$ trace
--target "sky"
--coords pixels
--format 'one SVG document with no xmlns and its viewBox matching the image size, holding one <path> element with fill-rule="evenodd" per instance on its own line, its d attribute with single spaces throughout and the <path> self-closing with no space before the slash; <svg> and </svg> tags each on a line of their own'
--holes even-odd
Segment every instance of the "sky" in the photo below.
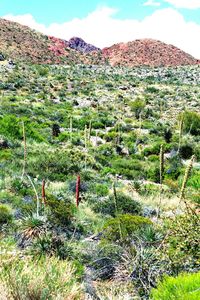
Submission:
<svg viewBox="0 0 200 300">
<path fill-rule="evenodd" d="M 200 0 L 0 0 L 0 17 L 26 25 L 45 34 L 54 36 L 68 40 L 73 36 L 77 36 L 82 38 L 86 41 L 95 45 L 101 48 L 110 46 L 115 43 L 132 41 L 136 39 L 145 38 L 153 38 L 176 46 L 197 58 L 200 59 Z"/>
</svg>

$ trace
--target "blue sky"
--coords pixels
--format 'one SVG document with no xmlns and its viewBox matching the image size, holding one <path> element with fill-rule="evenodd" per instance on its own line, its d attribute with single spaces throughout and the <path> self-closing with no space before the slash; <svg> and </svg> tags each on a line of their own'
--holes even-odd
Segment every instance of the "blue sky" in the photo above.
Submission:
<svg viewBox="0 0 200 300">
<path fill-rule="evenodd" d="M 115 16 L 121 19 L 134 18 L 141 20 L 146 16 L 150 14 L 155 10 L 156 6 L 144 6 L 145 0 L 105 0 L 101 1 L 97 0 L 33 0 L 0 0 L 0 15 L 3 16 L 9 14 L 20 15 L 24 14 L 31 13 L 37 21 L 42 23 L 46 25 L 49 25 L 54 22 L 60 23 L 68 21 L 74 18 L 81 18 L 86 17 L 88 13 L 95 10 L 99 6 L 104 6 L 111 7 L 119 9 L 118 13 Z M 187 9 L 179 8 L 186 20 L 194 21 L 200 24 L 200 9 Z M 174 7 L 174 6 L 162 0 L 157 2 L 161 3 L 160 8 Z"/>
<path fill-rule="evenodd" d="M 68 39 L 72 36 L 80 36 L 90 42 L 102 47 L 109 46 L 114 43 L 119 42 L 124 42 L 138 38 L 155 38 L 175 45 L 200 59 L 200 42 L 198 41 L 200 34 L 200 0 L 74 0 L 70 1 L 66 0 L 0 0 L 0 16 L 20 23 L 31 27 L 46 34 L 52 35 L 66 39 Z"/>
</svg>

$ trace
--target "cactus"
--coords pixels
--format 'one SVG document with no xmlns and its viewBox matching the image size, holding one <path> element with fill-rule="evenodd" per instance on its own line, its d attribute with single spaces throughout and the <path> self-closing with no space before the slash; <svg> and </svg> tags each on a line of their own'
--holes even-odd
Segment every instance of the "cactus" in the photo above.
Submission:
<svg viewBox="0 0 200 300">
<path fill-rule="evenodd" d="M 76 206 L 78 207 L 79 206 L 80 198 L 80 175 L 78 175 L 76 185 Z"/>
</svg>

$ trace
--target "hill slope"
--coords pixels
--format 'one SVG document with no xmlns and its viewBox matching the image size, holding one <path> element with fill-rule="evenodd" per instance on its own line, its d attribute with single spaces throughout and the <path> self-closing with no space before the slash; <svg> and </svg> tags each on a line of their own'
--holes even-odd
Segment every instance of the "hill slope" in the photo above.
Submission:
<svg viewBox="0 0 200 300">
<path fill-rule="evenodd" d="M 16 61 L 23 61 L 35 63 L 47 63 L 51 64 L 66 63 L 91 63 L 95 56 L 86 55 L 82 52 L 77 51 L 72 49 L 71 48 L 68 42 L 54 37 L 50 37 L 29 28 L 29 27 L 21 25 L 15 22 L 8 21 L 0 18 L 0 53 Z M 85 44 L 85 46 L 89 44 Z"/>
<path fill-rule="evenodd" d="M 153 66 L 153 67 L 158 66 L 169 66 L 190 65 L 194 65 L 199 63 L 199 61 L 190 55 L 181 50 L 173 45 L 169 45 L 159 41 L 151 39 L 142 39 L 140 40 L 136 40 L 132 42 L 116 44 L 108 48 L 103 48 L 103 54 L 109 61 L 111 65 L 138 66 L 142 65 Z"/>
<path fill-rule="evenodd" d="M 2 19 L 0 17 L 0 53 L 15 61 L 21 61 L 44 64 L 71 64 L 75 63 L 92 64 L 104 64 L 105 60 L 112 65 L 129 66 L 169 66 L 192 65 L 198 64 L 200 62 L 190 55 L 172 45 L 168 45 L 162 42 L 150 39 L 136 40 L 132 42 L 116 44 L 108 48 L 104 48 L 102 51 L 98 48 L 92 45 L 87 43 L 80 38 L 75 37 L 67 41 L 57 38 L 45 35 L 20 24 Z"/>
</svg>

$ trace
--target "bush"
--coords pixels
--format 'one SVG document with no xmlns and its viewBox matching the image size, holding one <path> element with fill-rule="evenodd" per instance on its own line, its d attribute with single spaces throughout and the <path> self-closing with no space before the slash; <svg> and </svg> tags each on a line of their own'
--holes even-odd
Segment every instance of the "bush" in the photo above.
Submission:
<svg viewBox="0 0 200 300">
<path fill-rule="evenodd" d="M 187 215 L 177 216 L 173 222 L 171 219 L 167 227 L 169 233 L 165 239 L 166 245 L 166 251 L 171 261 L 172 266 L 174 271 L 187 270 L 196 267 L 194 266 L 199 266 L 200 260 L 200 254 L 199 250 L 200 238 L 199 234 L 200 230 L 200 219 L 198 215 L 192 213 Z"/>
<path fill-rule="evenodd" d="M 10 207 L 6 205 L 2 204 L 0 204 L 0 226 L 2 226 L 2 225 L 11 223 L 13 217 L 12 214 Z"/>
<path fill-rule="evenodd" d="M 135 101 L 130 104 L 131 109 L 135 114 L 136 119 L 139 119 L 141 113 L 145 107 L 145 105 L 146 105 L 144 100 L 138 99 L 135 100 Z"/>
<path fill-rule="evenodd" d="M 6 294 L 10 296 L 9 299 L 28 300 L 55 300 L 61 299 L 72 300 L 70 299 L 77 300 L 81 298 L 80 291 L 80 286 L 77 282 L 79 278 L 76 271 L 76 267 L 72 264 L 66 261 L 60 261 L 54 257 L 43 257 L 39 260 L 34 260 L 30 258 L 25 258 L 21 259 L 18 257 L 14 257 L 0 264 L 0 278 L 5 290 Z"/>
<path fill-rule="evenodd" d="M 48 196 L 47 199 L 47 205 L 50 209 L 50 215 L 49 217 L 52 222 L 57 224 L 60 225 L 66 226 L 70 224 L 72 220 L 74 211 L 75 211 L 75 204 L 72 204 L 70 201 L 58 200 L 52 196 Z"/>
<path fill-rule="evenodd" d="M 147 218 L 139 216 L 134 216 L 129 214 L 125 214 L 123 215 L 119 215 L 115 218 L 109 219 L 104 226 L 103 231 L 103 235 L 105 239 L 111 241 L 115 242 L 118 241 L 129 242 L 135 233 L 139 230 L 153 223 Z"/>
<path fill-rule="evenodd" d="M 185 133 L 187 133 L 189 132 L 193 135 L 200 135 L 200 114 L 195 112 L 193 112 L 187 111 L 183 113 L 183 128 Z"/>
<path fill-rule="evenodd" d="M 186 159 L 192 158 L 191 157 L 193 154 L 193 147 L 190 145 L 183 145 L 180 147 L 180 151 L 179 151 L 181 158 Z"/>
<path fill-rule="evenodd" d="M 117 193 L 117 204 L 115 202 L 114 196 L 112 194 L 109 198 L 105 198 L 104 200 L 96 202 L 93 207 L 94 211 L 100 213 L 110 215 L 114 217 L 117 213 L 124 214 L 128 213 L 131 214 L 140 214 L 142 213 L 142 209 L 141 204 L 133 199 L 129 196 L 122 193 Z M 117 212 L 116 209 L 116 205 L 117 205 Z"/>
<path fill-rule="evenodd" d="M 189 274 L 181 274 L 175 278 L 171 277 L 166 277 L 163 281 L 159 283 L 157 289 L 153 289 L 151 295 L 151 299 L 156 300 L 196 300 L 200 299 L 200 271 L 199 273 Z"/>
</svg>

